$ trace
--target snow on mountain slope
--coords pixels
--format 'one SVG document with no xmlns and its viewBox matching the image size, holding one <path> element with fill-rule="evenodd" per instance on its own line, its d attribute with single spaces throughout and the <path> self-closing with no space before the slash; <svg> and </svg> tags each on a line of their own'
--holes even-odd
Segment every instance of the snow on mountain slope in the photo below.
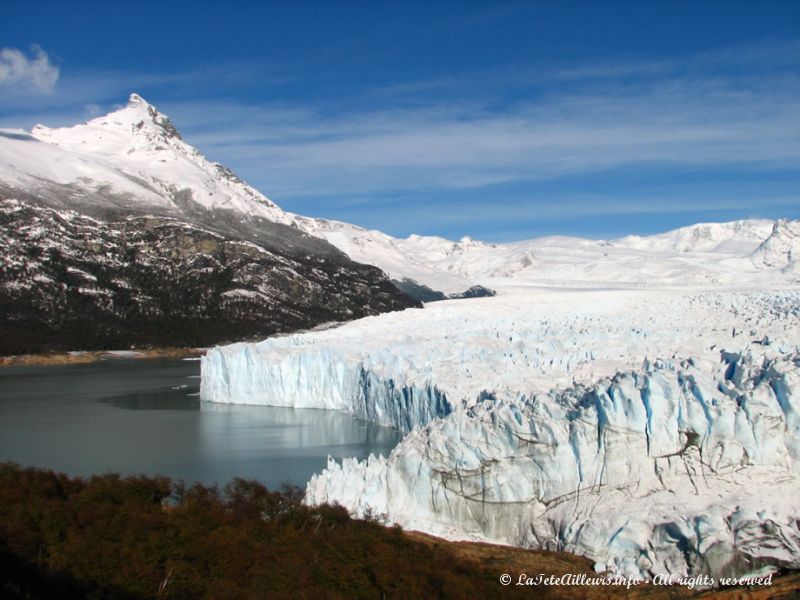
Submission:
<svg viewBox="0 0 800 600">
<path fill-rule="evenodd" d="M 279 223 L 289 224 L 292 219 L 271 201 L 242 181 L 222 165 L 208 161 L 193 147 L 185 143 L 168 118 L 136 94 L 132 94 L 126 107 L 83 124 L 70 127 L 53 129 L 38 124 L 31 132 L 32 137 L 80 156 L 83 162 L 94 161 L 98 166 L 110 165 L 119 173 L 140 183 L 140 187 L 151 188 L 162 196 L 175 202 L 175 194 L 185 191 L 191 192 L 191 200 L 208 209 L 232 209 L 247 215 L 260 216 Z M 95 174 L 88 172 L 87 177 L 105 182 L 106 170 L 99 170 Z M 119 191 L 131 191 L 121 187 Z M 108 181 L 114 186 L 117 181 Z"/>
<path fill-rule="evenodd" d="M 800 221 L 788 221 L 782 220 L 775 223 L 769 237 L 763 241 L 753 253 L 752 257 L 755 264 L 764 269 L 777 269 L 790 276 L 796 281 L 800 281 L 800 266 L 797 261 L 800 257 Z"/>
<path fill-rule="evenodd" d="M 504 277 L 533 264 L 533 257 L 527 249 L 481 242 L 466 237 L 456 242 L 441 237 L 412 235 L 404 239 L 395 238 L 376 230 L 368 230 L 350 224 L 333 221 L 297 217 L 296 222 L 300 228 L 309 233 L 323 238 L 347 254 L 354 260 L 379 267 L 394 280 L 410 280 L 449 295 L 463 292 L 488 277 Z"/>
<path fill-rule="evenodd" d="M 772 221 L 752 219 L 735 221 L 726 223 L 710 223 L 698 224 L 655 235 L 643 237 L 637 236 L 626 236 L 613 241 L 614 246 L 657 252 L 697 252 L 724 253 L 742 255 L 752 252 L 770 233 L 774 224 Z"/>
<path fill-rule="evenodd" d="M 99 157 L 92 157 L 47 143 L 22 130 L 0 130 L 0 181 L 15 188 L 36 192 L 51 183 L 64 185 L 73 184 L 95 190 L 109 187 L 129 200 L 145 205 L 158 206 L 169 206 L 168 201 L 155 191 L 128 176 L 113 165 Z"/>
<path fill-rule="evenodd" d="M 309 233 L 324 238 L 357 261 L 378 266 L 396 280 L 409 279 L 451 295 L 477 284 L 491 289 L 502 288 L 508 279 L 524 284 L 590 287 L 736 286 L 757 288 L 791 284 L 793 280 L 786 271 L 771 267 L 771 263 L 754 263 L 750 256 L 770 234 L 773 222 L 764 220 L 752 220 L 715 224 L 700 224 L 648 237 L 629 236 L 611 241 L 555 236 L 504 244 L 490 244 L 466 238 L 456 242 L 437 237 L 413 235 L 402 239 L 344 223 L 298 218 L 298 226 Z"/>
<path fill-rule="evenodd" d="M 410 432 L 389 457 L 332 464 L 307 485 L 309 502 L 337 501 L 356 514 L 378 513 L 391 522 L 458 539 L 471 538 L 581 553 L 618 572 L 637 574 L 753 574 L 771 566 L 800 566 L 800 505 L 790 500 L 800 495 L 800 292 L 693 292 L 678 290 L 559 290 L 516 285 L 502 290 L 498 297 L 436 303 L 421 311 L 408 311 L 359 320 L 330 330 L 212 349 L 203 360 L 201 393 L 204 400 L 339 408 Z"/>
<path fill-rule="evenodd" d="M 748 255 L 716 252 L 679 252 L 621 247 L 612 242 L 595 241 L 570 238 L 544 238 L 525 243 L 537 259 L 536 268 L 518 272 L 513 277 L 518 281 L 560 286 L 621 287 L 744 287 L 758 288 L 784 285 L 788 282 L 782 273 L 755 268 Z M 485 283 L 490 286 L 494 283 L 489 280 Z"/>
<path fill-rule="evenodd" d="M 295 220 L 299 227 L 308 233 L 324 239 L 342 251 L 355 261 L 376 266 L 385 272 L 394 280 L 411 280 L 437 291 L 448 294 L 460 292 L 474 285 L 466 274 L 434 268 L 425 254 L 411 252 L 405 246 L 404 241 L 375 230 L 368 230 L 351 224 L 328 220 L 299 217 Z M 452 245 L 452 243 L 442 239 L 444 243 Z"/>
</svg>

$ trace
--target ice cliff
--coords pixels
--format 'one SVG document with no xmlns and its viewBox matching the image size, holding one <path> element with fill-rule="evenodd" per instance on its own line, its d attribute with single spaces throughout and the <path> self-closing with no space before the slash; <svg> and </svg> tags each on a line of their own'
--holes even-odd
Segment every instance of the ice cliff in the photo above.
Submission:
<svg viewBox="0 0 800 600">
<path fill-rule="evenodd" d="M 451 412 L 451 406 L 444 393 L 429 381 L 419 384 L 396 382 L 392 377 L 382 377 L 363 363 L 343 359 L 329 349 L 305 348 L 298 352 L 297 337 L 290 337 L 255 345 L 238 344 L 223 350 L 216 348 L 209 350 L 202 362 L 201 394 L 204 400 L 214 402 L 344 410 L 374 422 L 407 431 Z"/>
</svg>

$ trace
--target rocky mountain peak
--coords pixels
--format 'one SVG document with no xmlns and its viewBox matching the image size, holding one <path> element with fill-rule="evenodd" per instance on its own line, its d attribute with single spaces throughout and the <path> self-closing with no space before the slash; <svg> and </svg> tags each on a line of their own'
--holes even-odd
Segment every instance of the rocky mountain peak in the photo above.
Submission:
<svg viewBox="0 0 800 600">
<path fill-rule="evenodd" d="M 157 127 L 158 133 L 162 133 L 169 138 L 183 139 L 180 133 L 174 126 L 168 116 L 160 112 L 157 108 L 146 101 L 143 97 L 136 93 L 132 93 L 129 98 L 128 104 L 125 110 L 129 110 L 143 113 L 143 118 L 133 124 L 134 131 L 140 131 L 144 129 L 147 124 L 151 123 Z"/>
</svg>

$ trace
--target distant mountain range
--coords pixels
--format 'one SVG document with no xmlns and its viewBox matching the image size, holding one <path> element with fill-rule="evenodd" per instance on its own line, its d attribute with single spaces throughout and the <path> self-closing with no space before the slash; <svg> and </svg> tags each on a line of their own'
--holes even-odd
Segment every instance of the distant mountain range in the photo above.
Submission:
<svg viewBox="0 0 800 600">
<path fill-rule="evenodd" d="M 508 244 L 489 244 L 467 238 L 457 241 L 413 235 L 403 240 L 345 223 L 301 216 L 283 210 L 224 166 L 210 161 L 183 140 L 169 118 L 134 93 L 124 108 L 81 125 L 61 129 L 0 130 L 0 354 L 62 349 L 122 348 L 129 345 L 202 345 L 255 337 L 421 305 L 419 301 L 492 295 L 492 282 L 513 280 L 525 284 L 570 286 L 731 285 L 793 284 L 800 280 L 797 263 L 800 252 L 799 222 L 744 221 L 698 225 L 650 237 L 629 236 L 610 242 L 556 236 Z"/>
</svg>

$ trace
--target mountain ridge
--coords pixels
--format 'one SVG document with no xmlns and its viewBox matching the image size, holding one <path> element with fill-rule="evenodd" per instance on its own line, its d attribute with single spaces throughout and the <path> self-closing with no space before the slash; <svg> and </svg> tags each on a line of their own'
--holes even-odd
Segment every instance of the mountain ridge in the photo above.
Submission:
<svg viewBox="0 0 800 600">
<path fill-rule="evenodd" d="M 91 215 L 92 211 L 137 210 L 173 216 L 187 213 L 210 227 L 224 220 L 250 223 L 249 236 L 283 225 L 333 245 L 356 262 L 374 265 L 389 275 L 397 286 L 424 300 L 462 296 L 472 289 L 491 289 L 500 280 L 512 280 L 527 284 L 551 285 L 556 282 L 645 286 L 658 285 L 777 285 L 796 283 L 798 275 L 791 269 L 774 269 L 769 262 L 750 256 L 769 235 L 774 223 L 760 218 L 723 223 L 701 223 L 650 236 L 631 235 L 609 240 L 552 236 L 503 244 L 481 242 L 467 237 L 455 241 L 433 236 L 411 235 L 403 239 L 340 221 L 303 216 L 285 210 L 222 165 L 207 159 L 185 141 L 169 118 L 134 92 L 125 107 L 78 126 L 51 129 L 38 124 L 31 133 L 0 131 L 0 177 L 6 180 L 23 179 L 27 167 L 41 195 L 97 198 L 82 209 Z M 44 151 L 45 161 L 29 158 L 9 177 L 9 153 L 2 148 L 16 142 L 15 155 L 25 156 L 24 136 L 50 146 Z M 58 176 L 50 184 L 42 181 L 42 163 Z M 97 178 L 87 182 L 85 170 Z M 37 157 L 43 149 L 34 145 Z"/>
<path fill-rule="evenodd" d="M 613 240 L 549 237 L 502 244 L 480 242 L 467 237 L 454 241 L 434 236 L 411 235 L 402 239 L 340 221 L 307 217 L 287 211 L 237 177 L 229 168 L 206 159 L 199 151 L 186 143 L 169 118 L 134 92 L 124 108 L 80 125 L 64 128 L 35 127 L 30 136 L 53 147 L 90 157 L 112 167 L 125 181 L 140 185 L 139 200 L 155 191 L 159 210 L 185 211 L 188 206 L 203 211 L 221 209 L 235 210 L 239 219 L 260 219 L 290 226 L 332 244 L 356 261 L 377 266 L 398 283 L 408 281 L 446 295 L 457 295 L 476 285 L 489 285 L 492 279 L 509 277 L 529 282 L 554 280 L 555 271 L 575 271 L 573 259 L 559 265 L 547 254 L 556 249 L 565 256 L 577 251 L 584 262 L 606 262 L 599 259 L 620 256 L 621 268 L 609 271 L 603 281 L 630 281 L 640 284 L 650 282 L 653 274 L 642 270 L 636 259 L 641 252 L 654 253 L 652 258 L 673 263 L 667 273 L 680 271 L 694 254 L 717 254 L 717 262 L 736 258 L 721 279 L 734 280 L 735 271 L 771 269 L 758 261 L 751 265 L 746 255 L 768 236 L 773 222 L 761 219 L 740 220 L 727 223 L 701 223 L 650 236 L 626 236 Z M 698 286 L 720 281 L 719 268 L 693 263 L 685 276 Z M 584 271 L 571 277 L 593 279 L 592 274 Z M 665 283 L 663 274 L 655 280 Z"/>
</svg>

